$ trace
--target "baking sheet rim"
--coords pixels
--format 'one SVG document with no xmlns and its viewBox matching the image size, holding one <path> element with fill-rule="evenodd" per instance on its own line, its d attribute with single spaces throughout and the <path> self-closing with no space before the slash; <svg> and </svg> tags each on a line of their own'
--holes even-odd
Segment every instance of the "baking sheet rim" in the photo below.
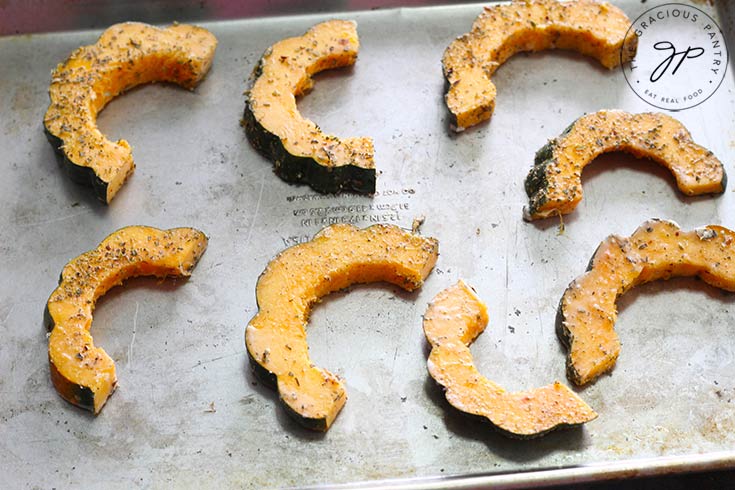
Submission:
<svg viewBox="0 0 735 490">
<path fill-rule="evenodd" d="M 289 487 L 304 489 L 349 489 L 410 490 L 435 490 L 446 489 L 453 490 L 490 488 L 500 490 L 527 488 L 540 488 L 560 485 L 608 481 L 618 479 L 723 470 L 735 467 L 735 451 L 722 451 L 705 454 L 694 454 L 603 462 L 578 466 L 516 472 L 450 476 L 434 478 L 410 478 L 370 481 L 333 485 L 319 485 L 304 487 Z"/>
</svg>

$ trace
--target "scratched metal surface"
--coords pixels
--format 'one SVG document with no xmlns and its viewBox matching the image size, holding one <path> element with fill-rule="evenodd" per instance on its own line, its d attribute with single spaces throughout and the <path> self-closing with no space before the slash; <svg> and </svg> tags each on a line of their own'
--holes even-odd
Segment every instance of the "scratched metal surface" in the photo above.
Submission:
<svg viewBox="0 0 735 490">
<path fill-rule="evenodd" d="M 468 29 L 481 8 L 472 5 L 349 13 L 358 21 L 362 47 L 356 67 L 319 76 L 313 92 L 300 101 L 300 109 L 331 133 L 374 136 L 379 177 L 376 197 L 318 196 L 305 187 L 285 184 L 272 173 L 271 164 L 252 150 L 240 125 L 245 79 L 264 49 L 281 38 L 299 34 L 330 15 L 205 22 L 220 42 L 212 72 L 194 93 L 161 84 L 139 88 L 112 102 L 98 119 L 105 134 L 132 142 L 138 170 L 107 208 L 63 174 L 42 131 L 50 69 L 77 46 L 95 41 L 98 30 L 0 38 L 0 271 L 0 471 L 4 487 L 167 488 L 234 487 L 255 488 L 509 472 L 512 485 L 535 484 L 520 471 L 592 465 L 591 479 L 622 462 L 642 471 L 684 471 L 696 453 L 708 461 L 705 467 L 733 466 L 735 435 L 735 337 L 731 320 L 735 298 L 693 280 L 681 279 L 642 286 L 621 298 L 618 326 L 624 348 L 612 375 L 579 392 L 601 416 L 583 429 L 558 432 L 534 441 L 511 441 L 451 410 L 426 372 L 421 316 L 432 296 L 461 277 L 474 285 L 490 307 L 490 326 L 471 348 L 483 373 L 514 391 L 564 379 L 564 353 L 554 333 L 555 308 L 568 282 L 581 273 L 599 241 L 610 233 L 629 234 L 647 217 L 671 218 L 687 229 L 712 222 L 735 227 L 733 189 L 716 198 L 687 198 L 678 193 L 669 174 L 660 167 L 619 154 L 605 156 L 584 172 L 585 198 L 559 235 L 555 220 L 530 225 L 522 221 L 523 181 L 536 149 L 583 113 L 605 108 L 649 110 L 628 88 L 620 71 L 609 72 L 580 55 L 556 52 L 516 56 L 497 72 L 498 105 L 491 122 L 457 135 L 448 132 L 439 59 L 448 42 Z M 410 295 L 386 286 L 362 286 L 329 297 L 315 309 L 308 332 L 313 360 L 346 378 L 349 401 L 327 434 L 304 431 L 286 416 L 272 391 L 257 383 L 248 367 L 243 340 L 244 326 L 255 311 L 254 288 L 257 276 L 278 250 L 311 236 L 332 219 L 365 225 L 378 220 L 406 227 L 419 215 L 427 217 L 422 232 L 440 239 L 441 258 L 422 290 Z M 188 282 L 134 280 L 110 292 L 97 307 L 93 335 L 117 363 L 119 388 L 97 418 L 60 400 L 49 380 L 42 310 L 64 264 L 116 229 L 129 224 L 199 227 L 210 236 L 209 248 Z M 731 71 L 717 94 L 699 107 L 677 114 L 699 142 L 715 151 L 732 175 L 735 152 L 735 85 Z M 652 2 L 616 1 L 634 18 Z M 657 465 L 635 465 L 637 458 L 674 457 Z M 699 5 L 717 19 L 717 9 Z"/>
</svg>

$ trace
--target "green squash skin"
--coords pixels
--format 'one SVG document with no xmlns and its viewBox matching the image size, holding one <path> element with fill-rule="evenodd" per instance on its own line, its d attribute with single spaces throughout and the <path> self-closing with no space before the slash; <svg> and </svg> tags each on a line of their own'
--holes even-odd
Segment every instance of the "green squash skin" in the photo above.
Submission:
<svg viewBox="0 0 735 490">
<path fill-rule="evenodd" d="M 44 122 L 44 131 L 49 142 L 54 149 L 57 156 L 57 159 L 72 181 L 85 186 L 92 187 L 94 193 L 98 200 L 108 205 L 107 198 L 108 183 L 100 179 L 96 174 L 92 168 L 75 164 L 63 150 L 63 140 L 50 132 Z"/>
<path fill-rule="evenodd" d="M 290 183 L 303 183 L 308 185 L 316 191 L 325 194 L 333 194 L 345 191 L 371 195 L 375 193 L 376 185 L 376 172 L 374 168 L 368 169 L 352 165 L 348 165 L 337 167 L 327 167 L 311 158 L 292 155 L 285 149 L 280 138 L 263 127 L 256 119 L 251 104 L 249 89 L 246 93 L 246 102 L 242 124 L 253 147 L 265 157 L 274 162 L 274 171 L 280 178 Z M 262 74 L 262 57 L 251 76 L 251 85 Z M 266 51 L 265 56 L 270 52 Z"/>
<path fill-rule="evenodd" d="M 547 166 L 555 164 L 555 159 L 548 159 L 536 164 L 535 164 L 527 176 L 524 185 L 529 201 L 528 207 L 524 211 L 524 219 L 531 221 L 530 216 L 535 215 L 541 207 L 545 205 L 548 199 L 546 189 L 548 186 L 548 181 L 546 176 Z"/>
<path fill-rule="evenodd" d="M 487 418 L 483 416 L 469 413 L 457 409 L 450 404 L 442 394 L 443 400 L 451 410 L 458 413 L 467 419 L 475 421 L 483 425 L 488 426 L 498 433 L 508 438 L 523 441 L 536 439 L 558 430 L 578 428 L 585 424 L 559 424 L 546 430 L 531 434 L 519 434 L 508 431 L 494 424 Z"/>
<path fill-rule="evenodd" d="M 50 313 L 47 305 L 44 309 L 43 316 L 43 323 L 49 333 L 52 331 L 55 325 L 55 323 Z"/>
<path fill-rule="evenodd" d="M 323 432 L 328 430 L 326 418 L 316 418 L 304 417 L 293 410 L 283 398 L 278 387 L 277 377 L 274 373 L 263 367 L 257 359 L 253 357 L 249 349 L 247 347 L 246 350 L 251 368 L 260 382 L 265 386 L 278 392 L 280 405 L 284 408 L 287 414 L 294 420 L 302 426 L 308 429 Z M 256 289 L 259 282 L 264 273 L 263 271 L 256 282 Z M 260 312 L 260 306 L 255 299 L 258 310 Z M 295 247 L 295 245 L 287 248 Z"/>
<path fill-rule="evenodd" d="M 549 141 L 535 153 L 534 165 L 527 175 L 524 184 L 526 193 L 529 198 L 528 214 L 533 215 L 547 202 L 547 193 L 548 181 L 546 177 L 546 172 L 549 165 L 556 163 L 555 152 L 560 141 L 564 139 L 573 129 L 576 124 L 584 115 L 574 121 L 557 137 Z M 726 170 L 723 166 L 722 190 L 714 194 L 722 193 L 726 190 L 728 180 Z"/>
<path fill-rule="evenodd" d="M 449 116 L 449 123 L 450 127 L 457 127 L 457 119 L 455 114 L 451 112 L 451 111 L 446 103 L 446 97 L 449 91 L 450 87 L 450 83 L 448 78 L 448 74 L 443 70 L 444 82 L 445 80 L 444 87 L 444 97 L 445 103 L 444 105 L 446 112 Z"/>
<path fill-rule="evenodd" d="M 277 378 L 275 374 L 265 368 L 253 357 L 248 349 L 246 349 L 251 367 L 256 376 L 261 383 L 271 389 L 277 390 Z"/>
<path fill-rule="evenodd" d="M 544 198 L 546 194 L 545 189 L 548 184 L 546 176 L 546 172 L 548 165 L 552 164 L 556 161 L 552 158 L 541 160 L 542 161 L 537 161 L 529 172 L 525 180 L 524 184 L 527 195 L 531 200 L 532 205 L 536 206 L 540 205 L 534 200 L 541 198 Z M 535 214 L 536 209 L 531 208 Z M 535 195 L 537 194 L 541 196 L 538 198 Z"/>
<path fill-rule="evenodd" d="M 259 381 L 264 385 L 278 392 L 280 404 L 285 410 L 288 415 L 302 426 L 308 429 L 323 432 L 327 430 L 326 418 L 312 418 L 304 417 L 293 410 L 283 398 L 280 394 L 280 390 L 278 390 L 277 379 L 276 375 L 266 369 L 251 355 L 249 350 L 246 349 L 250 363 L 252 369 Z"/>
<path fill-rule="evenodd" d="M 258 360 L 253 357 L 249 349 L 245 348 L 247 353 L 250 365 L 258 380 L 265 386 L 278 392 L 280 405 L 284 408 L 287 414 L 294 420 L 302 426 L 309 429 L 323 432 L 327 430 L 327 426 L 326 419 L 321 419 L 304 417 L 293 410 L 283 398 L 278 387 L 277 375 L 262 366 Z M 261 277 L 264 273 L 263 271 L 256 282 L 256 289 Z M 257 302 L 256 297 L 256 306 L 260 312 L 260 306 Z"/>
<path fill-rule="evenodd" d="M 529 204 L 528 211 L 530 215 L 536 214 L 539 208 L 543 206 L 547 201 L 547 193 L 548 181 L 546 177 L 546 173 L 548 166 L 557 162 L 554 154 L 558 145 L 558 141 L 562 139 L 571 132 L 580 117 L 573 122 L 556 138 L 549 141 L 537 151 L 534 160 L 534 165 L 527 176 L 524 183 L 526 193 L 529 198 Z"/>
<path fill-rule="evenodd" d="M 722 185 L 722 189 L 721 193 L 724 193 L 727 187 L 728 181 L 728 175 L 726 170 L 724 166 L 723 165 L 723 170 Z"/>
<path fill-rule="evenodd" d="M 328 428 L 325 418 L 310 418 L 302 416 L 296 412 L 281 398 L 281 404 L 289 415 L 302 426 L 313 431 L 325 432 Z"/>
<path fill-rule="evenodd" d="M 449 115 L 449 127 L 456 130 L 451 133 L 456 135 L 459 132 L 466 130 L 484 123 L 487 124 L 494 112 L 495 106 L 494 100 L 489 107 L 484 107 L 481 112 L 482 116 L 479 116 L 481 121 L 465 128 L 461 128 L 458 132 L 455 128 L 459 128 L 457 119 L 457 115 L 452 112 L 446 102 L 446 99 L 451 87 L 451 84 L 449 80 L 449 76 L 454 71 L 451 69 L 444 69 L 444 66 L 442 70 L 445 83 L 443 89 L 446 113 Z M 488 114 L 486 118 L 484 114 Z"/>
<path fill-rule="evenodd" d="M 559 302 L 555 322 L 555 330 L 558 338 L 567 352 L 571 349 L 572 340 L 571 333 L 565 326 L 566 321 L 566 317 L 563 306 L 563 298 L 575 282 L 573 280 L 566 289 Z M 567 357 L 566 366 L 567 375 L 568 379 L 578 386 L 581 386 L 581 378 L 572 365 L 568 355 Z M 599 250 L 602 245 L 603 241 L 597 247 L 588 262 L 585 272 L 589 272 L 593 267 L 594 260 Z"/>
<path fill-rule="evenodd" d="M 483 108 L 481 114 L 488 114 L 487 117 L 481 115 L 481 121 L 470 126 L 453 131 L 452 134 L 456 134 L 458 132 L 464 131 L 484 123 L 485 123 L 486 125 L 494 111 L 495 106 L 493 103 L 491 106 Z M 450 128 L 457 128 L 459 127 L 456 114 L 452 113 L 447 104 L 445 103 L 446 112 L 449 116 L 449 122 Z M 444 99 L 445 101 L 450 88 L 450 83 L 445 73 Z"/>
<path fill-rule="evenodd" d="M 62 397 L 72 404 L 84 409 L 94 412 L 94 394 L 90 388 L 82 385 L 72 385 L 61 375 L 53 363 L 49 362 L 51 378 L 55 387 L 63 386 L 64 387 L 71 387 L 71 392 L 67 391 L 63 392 L 57 388 L 57 390 Z"/>
<path fill-rule="evenodd" d="M 53 318 L 50 313 L 48 306 L 48 302 L 47 302 L 44 309 L 43 316 L 43 322 L 46 327 L 48 332 L 52 331 L 55 325 Z M 63 269 L 59 276 L 57 283 L 57 287 L 62 284 L 63 278 Z"/>
<path fill-rule="evenodd" d="M 565 326 L 566 317 L 563 306 L 563 296 L 560 300 L 557 309 L 555 320 L 555 328 L 557 336 L 560 341 L 566 350 L 568 351 L 571 345 L 571 335 L 569 330 Z M 565 291 L 565 294 L 568 289 L 568 287 Z"/>
<path fill-rule="evenodd" d="M 566 319 L 563 306 L 563 295 L 557 309 L 555 324 L 556 333 L 558 338 L 567 352 L 570 350 L 572 341 L 571 337 L 571 333 L 565 326 Z M 566 360 L 566 371 L 568 379 L 572 381 L 575 385 L 579 386 L 580 379 L 579 375 L 572 365 L 571 361 L 567 355 Z"/>
<path fill-rule="evenodd" d="M 537 213 L 538 209 L 544 205 L 547 201 L 547 192 L 548 182 L 546 174 L 548 166 L 556 163 L 554 155 L 557 145 L 557 139 L 553 139 L 548 142 L 540 149 L 536 153 L 534 161 L 534 165 L 528 174 L 525 180 L 524 185 L 526 193 L 529 198 L 529 202 L 528 211 L 530 215 Z"/>
<path fill-rule="evenodd" d="M 90 388 L 80 385 L 70 385 L 60 373 L 49 357 L 50 374 L 54 387 L 61 386 L 68 387 L 73 386 L 72 391 L 62 394 L 62 390 L 57 390 L 62 397 L 74 405 L 87 410 L 94 412 L 94 394 Z M 44 309 L 44 324 L 49 332 L 54 329 L 55 323 L 49 311 L 48 303 Z M 61 284 L 63 273 L 59 277 L 58 283 Z"/>
</svg>

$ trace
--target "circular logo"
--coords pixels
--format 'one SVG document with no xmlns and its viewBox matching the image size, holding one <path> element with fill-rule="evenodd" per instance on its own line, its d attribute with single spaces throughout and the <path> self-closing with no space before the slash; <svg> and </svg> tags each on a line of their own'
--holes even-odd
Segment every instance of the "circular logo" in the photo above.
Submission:
<svg viewBox="0 0 735 490">
<path fill-rule="evenodd" d="M 723 33 L 715 21 L 700 9 L 685 4 L 667 3 L 653 8 L 645 12 L 633 22 L 626 36 L 638 36 L 638 46 L 636 56 L 630 63 L 623 65 L 623 73 L 628 84 L 640 99 L 657 108 L 672 111 L 688 109 L 703 103 L 719 88 L 727 72 L 728 53 Z"/>
</svg>

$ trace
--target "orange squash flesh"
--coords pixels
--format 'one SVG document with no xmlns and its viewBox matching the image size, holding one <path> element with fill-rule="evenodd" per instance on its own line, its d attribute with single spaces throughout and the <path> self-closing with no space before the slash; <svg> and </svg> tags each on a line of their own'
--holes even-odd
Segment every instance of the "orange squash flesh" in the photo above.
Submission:
<svg viewBox="0 0 735 490">
<path fill-rule="evenodd" d="M 256 295 L 259 311 L 247 326 L 245 337 L 248 354 L 257 373 L 267 381 L 275 381 L 281 400 L 289 413 L 307 428 L 326 431 L 346 401 L 345 389 L 341 380 L 326 370 L 313 365 L 309 357 L 305 327 L 312 307 L 321 297 L 354 284 L 386 281 L 409 291 L 419 288 L 437 260 L 438 244 L 436 240 L 408 233 L 395 226 L 387 225 L 376 225 L 360 230 L 350 225 L 337 225 L 326 227 L 310 241 L 287 249 L 270 262 L 257 282 Z"/>
<path fill-rule="evenodd" d="M 97 115 L 109 101 L 121 93 L 137 85 L 157 81 L 172 82 L 189 89 L 195 87 L 207 73 L 212 63 L 217 41 L 209 31 L 195 26 L 176 24 L 163 29 L 140 23 L 128 22 L 110 26 L 94 44 L 79 48 L 54 70 L 49 90 L 50 104 L 44 118 L 45 130 L 53 147 L 61 152 L 70 175 L 74 180 L 93 186 L 98 198 L 108 204 L 135 168 L 130 144 L 124 140 L 114 142 L 107 139 L 97 128 Z"/>
<path fill-rule="evenodd" d="M 600 244 L 591 261 L 589 270 L 570 284 L 561 300 L 557 322 L 557 331 L 562 342 L 568 348 L 567 369 L 569 378 L 578 385 L 586 384 L 613 368 L 620 351 L 620 342 L 614 327 L 617 315 L 616 299 L 631 288 L 650 281 L 678 276 L 697 276 L 709 284 L 730 291 L 735 291 L 735 232 L 723 227 L 714 225 L 688 232 L 683 231 L 672 221 L 650 220 L 645 222 L 629 237 L 610 236 Z"/>
<path fill-rule="evenodd" d="M 624 12 L 608 3 L 591 0 L 576 0 L 561 2 L 554 0 L 517 0 L 510 3 L 487 7 L 474 22 L 471 31 L 452 42 L 445 52 L 442 61 L 444 75 L 448 83 L 448 90 L 444 99 L 453 118 L 453 128 L 460 131 L 490 118 L 495 106 L 496 88 L 491 79 L 495 70 L 514 54 L 526 51 L 537 51 L 557 48 L 575 51 L 596 58 L 604 66 L 611 69 L 632 59 L 637 49 L 637 37 L 633 35 L 625 37 L 631 24 Z"/>
<path fill-rule="evenodd" d="M 695 143 L 687 129 L 676 119 L 662 113 L 647 113 L 633 114 L 617 110 L 604 110 L 578 118 L 560 137 L 553 139 L 537 153 L 534 166 L 526 179 L 525 185 L 530 204 L 524 211 L 524 217 L 529 220 L 544 218 L 572 212 L 583 197 L 581 178 L 582 170 L 597 157 L 605 152 L 618 151 L 627 152 L 639 158 L 648 158 L 669 169 L 675 177 L 678 187 L 686 196 L 723 192 L 726 185 L 726 174 L 722 164 L 711 151 Z"/>
<path fill-rule="evenodd" d="M 52 293 L 47 304 L 47 312 L 53 324 L 49 339 L 49 362 L 53 384 L 62 397 L 73 404 L 92 411 L 97 415 L 115 388 L 117 381 L 114 362 L 102 348 L 95 347 L 90 331 L 96 300 L 111 288 L 134 276 L 189 276 L 207 246 L 207 238 L 202 232 L 189 228 L 180 228 L 165 230 L 142 226 L 130 226 L 116 231 L 103 240 L 98 247 L 73 259 L 64 267 L 59 285 Z"/>
<path fill-rule="evenodd" d="M 372 139 L 364 137 L 341 138 L 323 133 L 317 125 L 299 114 L 295 98 L 307 92 L 313 87 L 312 75 L 323 70 L 353 65 L 357 59 L 359 44 L 355 21 L 331 20 L 314 26 L 302 36 L 279 41 L 266 51 L 255 70 L 252 86 L 246 93 L 247 100 L 243 122 L 251 142 L 258 150 L 275 163 L 275 172 L 286 181 L 306 183 L 319 192 L 332 193 L 347 190 L 364 193 L 375 193 L 375 167 L 373 159 L 374 152 Z"/>
<path fill-rule="evenodd" d="M 423 327 L 427 339 L 431 346 L 428 364 L 429 373 L 446 391 L 446 397 L 450 404 L 459 410 L 469 414 L 485 418 L 503 433 L 511 437 L 524 438 L 537 437 L 557 428 L 565 426 L 575 426 L 595 419 L 598 415 L 579 397 L 559 382 L 529 391 L 510 393 L 480 374 L 475 366 L 469 346 L 484 330 L 488 322 L 487 308 L 470 286 L 460 280 L 458 283 L 440 292 L 431 302 L 424 316 Z"/>
</svg>

